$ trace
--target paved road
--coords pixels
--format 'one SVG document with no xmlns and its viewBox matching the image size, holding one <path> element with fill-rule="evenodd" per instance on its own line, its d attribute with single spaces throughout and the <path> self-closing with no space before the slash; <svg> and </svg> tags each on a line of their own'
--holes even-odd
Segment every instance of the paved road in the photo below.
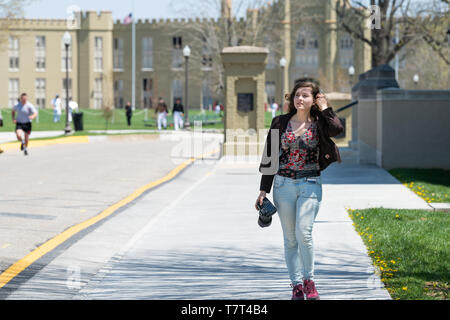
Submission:
<svg viewBox="0 0 450 320">
<path fill-rule="evenodd" d="M 281 228 L 277 216 L 270 228 L 262 229 L 256 225 L 257 214 L 253 206 L 260 185 L 256 162 L 236 164 L 224 158 L 220 161 L 194 164 L 174 180 L 150 192 L 91 232 L 59 249 L 52 255 L 44 258 L 23 274 L 25 280 L 18 286 L 11 285 L 8 289 L 15 290 L 8 299 L 290 299 L 289 282 L 283 256 Z M 345 207 L 428 208 L 427 204 L 383 170 L 373 166 L 361 166 L 349 164 L 333 164 L 323 173 L 324 195 L 314 232 L 316 251 L 316 269 L 317 287 L 323 299 L 390 299 L 389 293 L 381 287 L 361 239 L 355 232 Z M 111 170 L 105 170 L 103 179 L 110 179 L 107 184 L 120 184 L 122 190 L 127 181 L 107 176 Z M 84 205 L 95 200 L 87 197 L 73 206 Z M 117 199 L 119 187 L 110 187 Z M 99 146 L 99 153 L 108 152 Z M 90 181 L 98 181 L 93 175 Z"/>
<path fill-rule="evenodd" d="M 55 137 L 64 135 L 64 131 L 33 131 L 30 137 L 32 139 L 42 138 Z M 12 142 L 16 142 L 17 140 L 15 133 L 11 131 L 12 132 L 0 132 L 0 144 L 3 143 Z"/>
<path fill-rule="evenodd" d="M 165 176 L 180 163 L 173 160 L 171 154 L 179 142 L 175 139 L 160 139 L 160 135 L 146 135 L 142 136 L 92 137 L 89 144 L 59 145 L 46 147 L 30 148 L 30 157 L 24 157 L 20 151 L 10 151 L 1 155 L 0 160 L 2 171 L 0 182 L 0 272 L 41 244 L 70 227 L 95 215 L 132 193 L 136 189 Z"/>
</svg>

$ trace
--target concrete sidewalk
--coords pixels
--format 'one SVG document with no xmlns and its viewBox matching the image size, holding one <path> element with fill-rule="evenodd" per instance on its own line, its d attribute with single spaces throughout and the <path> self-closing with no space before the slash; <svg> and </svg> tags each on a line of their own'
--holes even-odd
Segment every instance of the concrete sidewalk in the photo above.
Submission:
<svg viewBox="0 0 450 320">
<path fill-rule="evenodd" d="M 77 241 L 38 261 L 35 275 L 10 295 L 7 299 L 290 299 L 291 290 L 284 258 L 281 227 L 277 215 L 270 228 L 262 229 L 257 225 L 257 213 L 253 206 L 258 193 L 260 175 L 257 170 L 257 162 L 237 164 L 224 157 L 220 161 L 196 162 L 173 181 L 153 190 Z M 316 256 L 316 284 L 322 299 L 391 299 L 376 275 L 364 244 L 355 231 L 345 208 L 359 209 L 373 207 L 429 209 L 428 205 L 384 170 L 374 166 L 362 166 L 347 164 L 332 164 L 323 174 L 323 201 L 314 229 Z"/>
<path fill-rule="evenodd" d="M 33 131 L 29 139 L 47 138 L 51 137 L 55 137 L 64 135 L 64 131 L 63 130 L 59 131 Z M 15 133 L 12 131 L 10 132 L 0 132 L 0 144 L 11 142 L 16 142 L 17 140 Z"/>
</svg>

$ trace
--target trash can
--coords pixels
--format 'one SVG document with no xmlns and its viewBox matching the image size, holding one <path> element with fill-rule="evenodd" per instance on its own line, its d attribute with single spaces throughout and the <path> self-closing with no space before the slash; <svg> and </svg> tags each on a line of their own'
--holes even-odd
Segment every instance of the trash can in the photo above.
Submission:
<svg viewBox="0 0 450 320">
<path fill-rule="evenodd" d="M 83 131 L 83 113 L 81 112 L 77 113 L 73 113 L 73 118 L 75 131 Z"/>
</svg>

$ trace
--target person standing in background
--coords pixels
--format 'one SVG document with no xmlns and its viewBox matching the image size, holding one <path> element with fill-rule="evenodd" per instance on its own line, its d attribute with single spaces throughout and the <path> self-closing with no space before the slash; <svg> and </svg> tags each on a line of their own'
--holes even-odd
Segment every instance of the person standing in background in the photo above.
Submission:
<svg viewBox="0 0 450 320">
<path fill-rule="evenodd" d="M 274 99 L 271 105 L 272 117 L 272 119 L 276 117 L 276 113 L 278 109 L 278 105 L 275 101 Z"/>
<path fill-rule="evenodd" d="M 73 113 L 78 111 L 78 103 L 72 100 L 72 98 L 70 98 L 69 105 L 69 122 L 72 122 L 72 119 Z"/>
<path fill-rule="evenodd" d="M 167 129 L 167 120 L 168 110 L 167 106 L 162 98 L 159 98 L 159 101 L 157 106 L 155 110 L 156 115 L 157 113 L 158 121 L 157 119 L 158 130 L 161 130 L 163 125 L 165 130 Z"/>
<path fill-rule="evenodd" d="M 132 110 L 131 102 L 127 102 L 125 109 L 126 110 L 126 114 L 127 122 L 128 126 L 131 126 Z"/>
<path fill-rule="evenodd" d="M 60 100 L 58 93 L 52 101 L 52 104 L 53 108 L 54 117 L 53 119 L 54 123 L 60 122 L 61 114 L 62 114 L 61 105 L 61 98 Z"/>
<path fill-rule="evenodd" d="M 181 99 L 177 98 L 174 105 L 173 109 L 174 125 L 176 131 L 183 128 L 184 123 L 183 120 L 184 112 L 184 108 L 182 104 L 181 103 Z"/>
</svg>

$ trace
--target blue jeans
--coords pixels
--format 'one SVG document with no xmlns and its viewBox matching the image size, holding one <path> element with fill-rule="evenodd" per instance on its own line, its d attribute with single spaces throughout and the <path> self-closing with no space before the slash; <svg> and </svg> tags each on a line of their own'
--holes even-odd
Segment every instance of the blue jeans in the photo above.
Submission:
<svg viewBox="0 0 450 320">
<path fill-rule="evenodd" d="M 322 176 L 309 178 L 293 179 L 277 175 L 275 175 L 274 182 L 273 195 L 274 203 L 277 208 L 283 231 L 284 240 L 285 258 L 290 278 L 293 285 L 301 284 L 305 280 L 314 280 L 314 252 L 312 235 L 313 225 L 319 210 L 322 199 Z"/>
<path fill-rule="evenodd" d="M 60 121 L 61 114 L 56 111 L 55 109 L 54 112 L 54 123 L 56 123 Z"/>
</svg>

